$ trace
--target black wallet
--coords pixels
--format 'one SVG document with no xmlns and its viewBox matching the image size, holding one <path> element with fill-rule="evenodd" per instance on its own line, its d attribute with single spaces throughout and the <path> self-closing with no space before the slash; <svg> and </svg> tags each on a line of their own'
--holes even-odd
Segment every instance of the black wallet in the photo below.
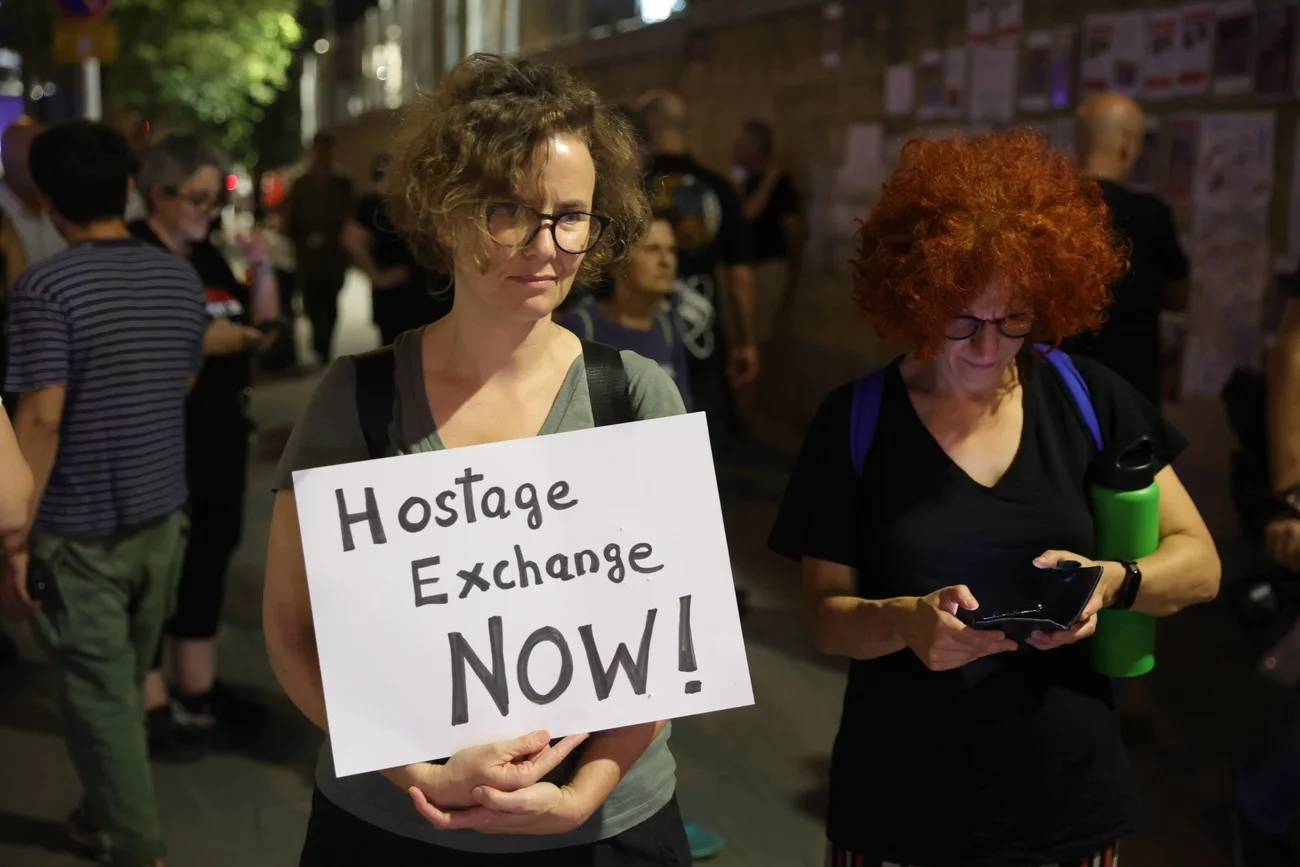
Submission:
<svg viewBox="0 0 1300 867">
<path fill-rule="evenodd" d="M 1055 568 L 1038 570 L 1041 574 L 1035 599 L 1028 599 L 1018 604 L 989 611 L 982 607 L 973 611 L 960 610 L 957 617 L 964 623 L 974 629 L 1003 631 L 1012 640 L 1022 641 L 1035 631 L 1050 632 L 1066 630 L 1078 623 L 1103 574 L 1103 566 L 1084 567 L 1067 561 Z"/>
</svg>

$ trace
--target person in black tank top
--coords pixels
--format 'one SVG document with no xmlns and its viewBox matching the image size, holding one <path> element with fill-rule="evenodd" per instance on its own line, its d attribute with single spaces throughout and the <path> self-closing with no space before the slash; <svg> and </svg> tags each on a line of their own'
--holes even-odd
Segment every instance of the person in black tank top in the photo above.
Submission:
<svg viewBox="0 0 1300 867">
<path fill-rule="evenodd" d="M 1162 616 L 1215 596 L 1219 581 L 1218 557 L 1207 529 L 1170 465 L 1186 442 L 1133 387 L 1091 359 L 1077 360 L 1105 441 L 1150 436 L 1161 464 L 1160 548 L 1133 566 L 1104 562 L 1097 590 L 1072 629 L 1013 640 L 1004 632 L 973 629 L 961 617 L 1003 612 L 1057 576 L 1050 568 L 1066 559 L 1093 566 L 1094 531 L 1086 480 L 1096 448 L 1065 381 L 1037 348 L 1098 323 L 1108 288 L 1123 263 L 1111 241 L 1101 194 L 1035 133 L 1014 131 L 962 140 L 910 143 L 859 236 L 854 285 L 856 304 L 886 338 L 916 347 L 885 370 L 874 437 L 858 472 L 850 439 L 854 387 L 839 388 L 822 403 L 805 441 L 769 539 L 772 550 L 802 564 L 805 597 L 814 637 L 822 652 L 851 658 L 840 729 L 833 748 L 827 832 L 833 865 L 945 867 L 1113 864 L 1116 843 L 1138 823 L 1138 803 L 1107 679 L 1092 671 L 1088 645 L 1100 607 L 1131 603 L 1135 610 Z"/>
</svg>

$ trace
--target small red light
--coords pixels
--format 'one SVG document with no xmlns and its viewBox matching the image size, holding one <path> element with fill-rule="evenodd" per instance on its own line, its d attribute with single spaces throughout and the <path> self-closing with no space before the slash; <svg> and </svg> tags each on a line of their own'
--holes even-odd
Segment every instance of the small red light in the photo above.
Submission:
<svg viewBox="0 0 1300 867">
<path fill-rule="evenodd" d="M 225 183 L 227 191 L 234 192 L 238 186 L 238 177 L 234 174 L 227 175 Z"/>
</svg>

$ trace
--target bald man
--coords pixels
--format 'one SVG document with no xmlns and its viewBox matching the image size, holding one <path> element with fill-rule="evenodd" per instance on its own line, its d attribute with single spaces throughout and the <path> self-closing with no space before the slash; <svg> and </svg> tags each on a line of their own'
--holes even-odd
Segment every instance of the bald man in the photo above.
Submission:
<svg viewBox="0 0 1300 867">
<path fill-rule="evenodd" d="M 672 298 L 672 307 L 684 334 L 692 390 L 697 408 L 705 411 L 715 450 L 739 427 L 733 390 L 750 385 L 759 374 L 753 272 L 754 251 L 750 231 L 738 196 L 730 181 L 692 158 L 687 142 L 687 106 L 681 95 L 670 91 L 655 90 L 643 94 L 636 102 L 649 144 L 648 185 L 653 206 L 671 212 L 678 249 L 678 276 Z M 726 303 L 732 304 L 738 341 L 730 348 L 723 311 Z"/>
<path fill-rule="evenodd" d="M 45 213 L 41 210 L 27 166 L 27 158 L 31 142 L 43 130 L 40 125 L 25 118 L 6 128 L 0 136 L 0 161 L 4 174 L 0 187 L 0 255 L 4 260 L 3 287 L 6 298 L 22 269 L 65 249 L 66 243 Z"/>
<path fill-rule="evenodd" d="M 1184 308 L 1189 264 L 1180 246 L 1172 210 L 1158 195 L 1131 190 L 1125 184 L 1141 154 L 1146 122 L 1138 104 L 1120 93 L 1108 92 L 1091 97 L 1080 106 L 1077 115 L 1077 149 L 1081 174 L 1098 181 L 1109 210 L 1113 229 L 1131 245 L 1131 269 L 1112 289 L 1112 303 L 1100 334 L 1072 340 L 1067 346 L 1071 352 L 1091 355 L 1119 373 L 1158 407 L 1162 396 L 1160 318 L 1161 310 Z"/>
</svg>

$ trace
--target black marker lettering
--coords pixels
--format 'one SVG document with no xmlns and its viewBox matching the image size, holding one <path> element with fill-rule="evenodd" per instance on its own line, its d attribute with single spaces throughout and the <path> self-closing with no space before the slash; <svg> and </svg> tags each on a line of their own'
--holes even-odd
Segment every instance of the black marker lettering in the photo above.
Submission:
<svg viewBox="0 0 1300 867">
<path fill-rule="evenodd" d="M 546 564 L 546 573 L 548 576 L 566 581 L 573 579 L 576 576 L 569 570 L 568 557 L 564 554 L 556 554 L 549 558 Z"/>
<path fill-rule="evenodd" d="M 543 516 L 535 487 L 530 483 L 525 483 L 516 490 L 515 501 L 518 508 L 528 511 L 527 526 L 531 529 L 537 530 L 542 526 Z"/>
<path fill-rule="evenodd" d="M 464 584 L 458 598 L 463 599 L 467 597 L 471 591 L 476 588 L 487 592 L 490 588 L 489 583 L 481 577 L 480 572 L 484 564 L 480 562 L 476 564 L 472 570 L 460 570 L 457 574 L 464 582 Z"/>
<path fill-rule="evenodd" d="M 577 505 L 578 501 L 575 499 L 564 502 L 559 499 L 569 495 L 570 491 L 569 484 L 565 481 L 561 480 L 554 483 L 548 491 L 547 500 L 550 507 L 554 510 L 560 511 L 565 510 Z"/>
<path fill-rule="evenodd" d="M 493 580 L 497 587 L 504 590 L 513 588 L 518 585 L 514 582 L 505 583 L 502 579 L 502 574 L 509 565 L 509 561 L 499 561 L 496 565 L 493 572 Z"/>
<path fill-rule="evenodd" d="M 694 650 L 691 626 L 691 604 L 692 598 L 689 594 L 679 597 L 679 670 L 685 672 L 695 672 L 698 668 Z M 685 685 L 685 694 L 696 694 L 700 692 L 701 684 L 700 680 L 689 680 Z"/>
<path fill-rule="evenodd" d="M 652 547 L 647 543 L 636 543 L 630 550 L 628 556 L 628 562 L 632 569 L 643 574 L 650 574 L 664 569 L 663 565 L 641 567 L 639 562 L 652 555 Z"/>
<path fill-rule="evenodd" d="M 515 544 L 514 549 L 519 577 L 519 582 L 520 586 L 525 588 L 529 586 L 529 574 L 531 573 L 534 583 L 540 586 L 542 582 L 541 574 L 536 563 L 525 559 L 521 547 Z"/>
<path fill-rule="evenodd" d="M 608 579 L 614 583 L 620 583 L 624 580 L 625 574 L 625 568 L 622 561 L 621 551 L 617 543 L 610 543 L 605 547 L 604 552 L 605 558 L 611 565 L 608 574 Z"/>
<path fill-rule="evenodd" d="M 429 503 L 421 498 L 413 496 L 405 501 L 399 511 L 398 516 L 399 523 L 403 530 L 409 533 L 419 532 L 427 526 L 431 516 L 431 509 Z M 411 511 L 417 508 L 421 509 L 421 515 L 416 521 L 411 521 L 409 517 Z"/>
<path fill-rule="evenodd" d="M 350 526 L 363 520 L 368 522 L 374 545 L 386 544 L 386 536 L 381 520 L 373 488 L 367 486 L 364 490 L 365 511 L 358 513 L 348 513 L 344 495 L 342 488 L 335 490 L 344 552 L 355 550 L 355 544 Z"/>
<path fill-rule="evenodd" d="M 618 668 L 622 667 L 627 674 L 635 694 L 644 696 L 648 677 L 649 651 L 657 609 L 650 609 L 647 613 L 645 626 L 634 665 L 625 644 L 619 643 L 609 667 L 605 668 L 595 644 L 591 625 L 580 626 L 579 631 L 583 641 L 597 697 L 602 702 L 609 697 L 616 677 Z"/>
<path fill-rule="evenodd" d="M 520 690 L 529 701 L 538 705 L 547 705 L 562 695 L 571 683 L 573 672 L 572 656 L 565 640 L 559 630 L 553 627 L 542 627 L 533 632 L 525 642 L 520 651 L 517 663 L 517 680 Z M 532 686 L 529 678 L 528 667 L 532 652 L 538 644 L 544 641 L 552 643 L 560 653 L 561 667 L 555 685 L 546 694 L 539 694 Z"/>
<path fill-rule="evenodd" d="M 441 510 L 446 513 L 447 517 L 439 517 L 435 519 L 437 524 L 442 527 L 449 527 L 456 523 L 459 517 L 455 509 L 446 504 L 450 500 L 454 500 L 457 496 L 455 492 L 448 490 L 440 493 L 435 500 L 437 507 Z"/>
<path fill-rule="evenodd" d="M 592 550 L 587 549 L 578 552 L 575 556 L 575 565 L 577 573 L 580 576 L 590 573 L 594 573 L 598 571 L 600 567 L 598 555 Z"/>
<path fill-rule="evenodd" d="M 429 604 L 443 604 L 447 602 L 447 594 L 441 593 L 429 596 L 424 596 L 421 591 L 422 586 L 436 583 L 440 580 L 437 576 L 430 578 L 420 578 L 420 569 L 438 565 L 441 560 L 437 555 L 428 558 L 412 561 L 411 568 L 416 608 Z"/>
<path fill-rule="evenodd" d="M 472 524 L 476 522 L 476 515 L 474 505 L 474 499 L 472 487 L 474 483 L 484 479 L 483 475 L 474 473 L 471 468 L 466 468 L 464 475 L 453 481 L 462 486 L 465 513 L 467 522 Z"/>
<path fill-rule="evenodd" d="M 493 486 L 484 494 L 482 502 L 482 512 L 484 517 L 506 519 L 512 513 L 505 505 L 506 500 L 505 493 L 502 488 Z M 495 505 L 491 500 L 495 496 Z"/>
<path fill-rule="evenodd" d="M 488 622 L 492 663 L 492 671 L 488 671 L 478 656 L 459 632 L 449 633 L 452 675 L 452 726 L 468 723 L 468 706 L 465 667 L 466 661 L 488 692 L 502 716 L 509 716 L 509 697 L 505 666 L 501 616 L 492 616 Z"/>
</svg>

